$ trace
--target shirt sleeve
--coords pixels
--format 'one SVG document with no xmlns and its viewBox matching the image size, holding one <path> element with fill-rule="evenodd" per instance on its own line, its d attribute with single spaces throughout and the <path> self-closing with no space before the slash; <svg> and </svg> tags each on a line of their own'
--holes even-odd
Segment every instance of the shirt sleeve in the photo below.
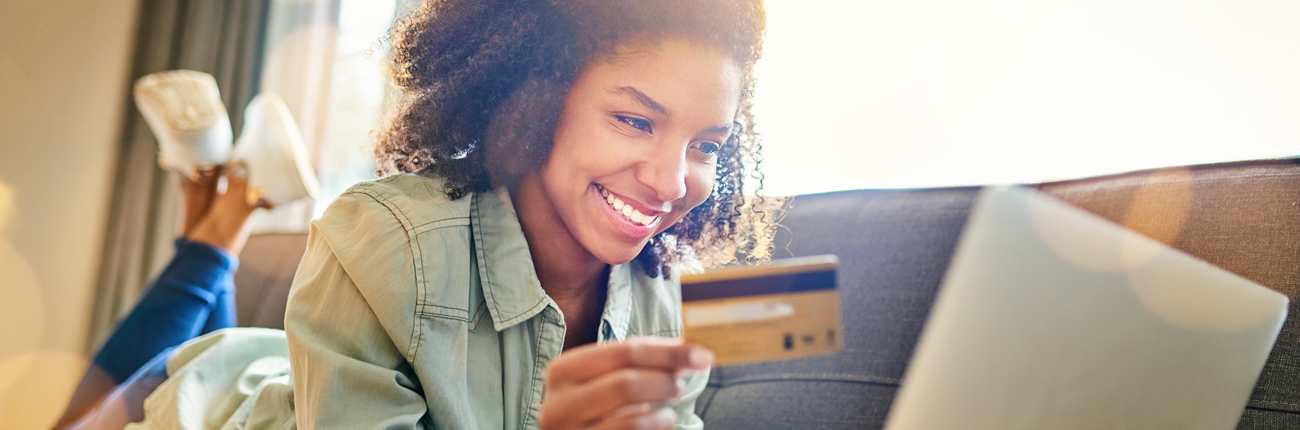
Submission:
<svg viewBox="0 0 1300 430">
<path fill-rule="evenodd" d="M 287 308 L 285 324 L 291 360 L 298 429 L 416 429 L 428 426 L 427 407 L 420 384 L 411 365 L 411 340 L 416 333 L 414 317 L 413 279 L 401 279 L 410 274 L 411 256 L 405 227 L 376 197 L 362 193 L 348 193 L 336 200 L 321 219 L 313 222 L 305 254 L 296 273 Z"/>
<path fill-rule="evenodd" d="M 704 426 L 701 418 L 695 414 L 696 402 L 705 389 L 709 378 L 710 370 L 706 370 L 697 373 L 687 378 L 687 386 L 686 393 L 678 402 L 675 408 L 678 417 L 678 422 L 674 427 L 675 430 L 702 430 Z"/>
</svg>

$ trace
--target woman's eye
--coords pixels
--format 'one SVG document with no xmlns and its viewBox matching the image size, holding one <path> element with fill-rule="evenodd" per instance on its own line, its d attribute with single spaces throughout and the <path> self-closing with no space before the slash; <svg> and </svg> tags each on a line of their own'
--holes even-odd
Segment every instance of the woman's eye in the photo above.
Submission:
<svg viewBox="0 0 1300 430">
<path fill-rule="evenodd" d="M 714 142 L 702 142 L 697 145 L 698 150 L 705 154 L 710 155 L 715 155 L 721 150 L 721 146 Z"/>
<path fill-rule="evenodd" d="M 650 121 L 644 119 L 626 116 L 617 116 L 618 120 L 632 127 L 642 131 L 651 132 L 651 125 Z"/>
</svg>

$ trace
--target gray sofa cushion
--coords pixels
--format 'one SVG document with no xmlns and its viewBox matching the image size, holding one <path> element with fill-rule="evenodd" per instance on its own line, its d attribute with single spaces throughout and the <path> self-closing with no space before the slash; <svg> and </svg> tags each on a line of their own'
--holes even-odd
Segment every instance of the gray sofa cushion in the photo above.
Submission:
<svg viewBox="0 0 1300 430">
<path fill-rule="evenodd" d="M 948 189 L 893 191 L 874 190 L 841 192 L 797 197 L 776 239 L 777 257 L 834 254 L 841 260 L 840 287 L 844 328 L 843 351 L 835 356 L 714 368 L 708 389 L 697 404 L 697 412 L 704 418 L 707 428 L 736 429 L 854 429 L 881 428 L 974 199 L 977 188 Z"/>
</svg>

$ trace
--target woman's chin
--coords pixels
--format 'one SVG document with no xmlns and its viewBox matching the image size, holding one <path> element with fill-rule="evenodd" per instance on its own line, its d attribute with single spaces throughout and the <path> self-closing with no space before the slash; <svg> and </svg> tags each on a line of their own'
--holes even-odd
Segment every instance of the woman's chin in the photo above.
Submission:
<svg viewBox="0 0 1300 430">
<path fill-rule="evenodd" d="M 607 247 L 603 249 L 592 250 L 592 255 L 602 262 L 612 265 L 617 265 L 630 262 L 638 256 L 646 244 L 642 243 L 635 248 L 617 247 Z"/>
</svg>

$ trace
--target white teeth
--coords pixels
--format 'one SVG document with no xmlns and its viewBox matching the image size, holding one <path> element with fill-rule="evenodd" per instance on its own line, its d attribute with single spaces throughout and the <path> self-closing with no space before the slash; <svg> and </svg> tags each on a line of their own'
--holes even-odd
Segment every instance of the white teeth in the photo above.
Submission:
<svg viewBox="0 0 1300 430">
<path fill-rule="evenodd" d="M 601 193 L 604 197 L 607 203 L 617 211 L 621 212 L 624 217 L 635 223 L 643 225 L 647 225 L 657 220 L 659 216 L 651 216 L 643 214 L 605 190 L 601 187 Z"/>
</svg>

